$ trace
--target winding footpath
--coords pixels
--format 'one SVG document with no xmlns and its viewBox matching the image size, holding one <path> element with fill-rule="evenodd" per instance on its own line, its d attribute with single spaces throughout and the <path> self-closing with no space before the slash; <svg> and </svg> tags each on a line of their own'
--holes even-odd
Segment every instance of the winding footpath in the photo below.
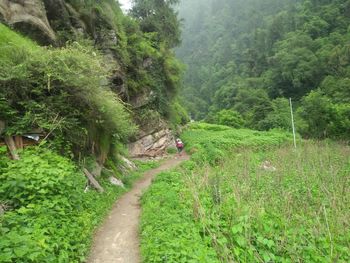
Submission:
<svg viewBox="0 0 350 263">
<path fill-rule="evenodd" d="M 87 262 L 92 263 L 137 263 L 141 262 L 140 251 L 139 228 L 139 223 L 141 211 L 140 202 L 139 200 L 144 190 L 149 187 L 154 177 L 161 172 L 175 167 L 189 158 L 186 154 L 180 157 L 167 160 L 158 168 L 146 172 L 142 178 L 134 184 L 132 190 L 123 195 L 116 203 L 104 223 L 97 232 L 94 238 L 91 253 Z"/>
</svg>

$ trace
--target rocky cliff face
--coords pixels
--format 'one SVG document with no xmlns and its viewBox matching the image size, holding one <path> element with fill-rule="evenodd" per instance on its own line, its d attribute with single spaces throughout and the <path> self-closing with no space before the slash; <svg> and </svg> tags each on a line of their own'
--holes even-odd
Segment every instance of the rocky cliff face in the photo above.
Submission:
<svg viewBox="0 0 350 263">
<path fill-rule="evenodd" d="M 20 31 L 25 33 L 34 39 L 38 40 L 42 43 L 51 44 L 56 41 L 56 35 L 54 31 L 51 27 L 49 22 L 47 18 L 45 7 L 43 1 L 39 0 L 0 0 L 0 16 L 1 20 L 12 26 L 16 29 Z"/>
<path fill-rule="evenodd" d="M 105 56 L 107 64 L 113 65 L 112 90 L 133 107 L 134 110 L 138 110 L 147 106 L 155 95 L 149 89 L 145 88 L 135 96 L 130 98 L 127 90 L 125 77 L 116 49 L 120 39 L 118 28 L 110 20 L 106 14 L 112 10 L 107 2 L 102 4 L 107 9 L 103 12 L 97 8 L 89 8 L 87 5 L 81 6 L 74 5 L 74 1 L 64 0 L 0 0 L 0 20 L 25 35 L 35 40 L 42 45 L 49 45 L 60 46 L 64 45 L 67 40 L 74 40 L 82 37 L 92 39 L 97 47 L 102 51 Z M 140 131 L 129 147 L 131 157 L 142 156 L 152 156 L 164 153 L 166 148 L 173 143 L 173 136 L 166 123 L 160 119 L 152 122 L 152 124 L 139 122 Z M 152 65 L 152 60 L 146 58 L 142 66 L 146 68 Z"/>
<path fill-rule="evenodd" d="M 165 127 L 165 129 L 159 130 L 152 134 L 148 134 L 140 138 L 135 142 L 129 144 L 129 152 L 130 156 L 135 157 L 151 157 L 160 156 L 166 154 L 166 148 L 174 144 L 174 138 L 171 131 Z"/>
</svg>

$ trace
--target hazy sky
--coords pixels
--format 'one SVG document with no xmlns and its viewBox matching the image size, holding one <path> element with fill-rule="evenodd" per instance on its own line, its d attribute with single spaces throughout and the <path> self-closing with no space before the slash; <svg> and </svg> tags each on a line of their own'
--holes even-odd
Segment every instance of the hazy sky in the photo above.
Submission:
<svg viewBox="0 0 350 263">
<path fill-rule="evenodd" d="M 122 5 L 122 9 L 125 10 L 129 10 L 131 8 L 131 4 L 132 0 L 119 0 L 120 4 Z"/>
</svg>

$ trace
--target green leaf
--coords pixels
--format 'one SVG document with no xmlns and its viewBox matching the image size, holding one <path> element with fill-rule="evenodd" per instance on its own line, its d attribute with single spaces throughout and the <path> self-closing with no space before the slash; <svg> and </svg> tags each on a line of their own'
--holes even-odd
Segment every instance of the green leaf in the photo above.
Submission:
<svg viewBox="0 0 350 263">
<path fill-rule="evenodd" d="M 231 228 L 231 232 L 234 234 L 241 233 L 243 232 L 243 228 L 241 224 L 237 224 L 239 225 L 236 225 Z"/>
</svg>

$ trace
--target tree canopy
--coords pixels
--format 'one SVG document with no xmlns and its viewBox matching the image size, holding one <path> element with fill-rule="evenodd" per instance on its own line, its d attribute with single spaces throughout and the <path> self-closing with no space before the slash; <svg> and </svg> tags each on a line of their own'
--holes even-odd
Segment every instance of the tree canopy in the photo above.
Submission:
<svg viewBox="0 0 350 263">
<path fill-rule="evenodd" d="M 350 88 L 347 84 L 349 77 L 349 45 L 350 1 L 346 0 L 327 1 L 303 0 L 221 0 L 217 1 L 209 0 L 204 1 L 190 0 L 182 2 L 179 11 L 184 21 L 182 46 L 177 49 L 177 54 L 185 63 L 188 69 L 185 76 L 185 88 L 182 95 L 193 118 L 211 120 L 210 116 L 224 109 L 231 109 L 239 112 L 245 119 L 246 125 L 251 128 L 266 129 L 286 126 L 285 121 L 278 125 L 277 121 L 281 117 L 271 118 L 273 114 L 277 114 L 276 107 L 287 107 L 288 103 L 281 103 L 283 98 L 292 98 L 297 110 L 298 130 L 307 136 L 323 137 L 328 136 L 342 138 L 349 136 L 349 121 L 350 115 L 346 115 L 350 106 L 348 101 Z M 320 109 L 313 101 L 316 95 L 323 100 L 322 106 L 327 114 L 310 110 L 310 106 Z M 314 122 L 325 117 L 324 125 L 314 126 Z M 336 130 L 334 121 L 338 125 Z M 288 111 L 283 108 L 281 112 Z"/>
</svg>

